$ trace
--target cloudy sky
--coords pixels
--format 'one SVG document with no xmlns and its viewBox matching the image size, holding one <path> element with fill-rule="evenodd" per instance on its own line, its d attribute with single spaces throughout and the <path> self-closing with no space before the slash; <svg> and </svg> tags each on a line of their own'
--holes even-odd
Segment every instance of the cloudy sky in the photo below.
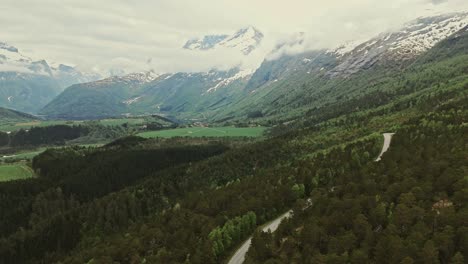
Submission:
<svg viewBox="0 0 468 264">
<path fill-rule="evenodd" d="M 21 52 L 35 59 L 45 59 L 50 62 L 63 63 L 74 65 L 85 71 L 95 71 L 106 74 L 111 70 L 140 71 L 153 69 L 157 72 L 192 71 L 206 70 L 212 67 L 224 68 L 241 63 L 251 66 L 258 64 L 276 42 L 295 32 L 306 32 L 310 48 L 333 47 L 345 41 L 355 39 L 366 39 L 384 31 L 397 28 L 406 22 L 418 17 L 441 13 L 468 10 L 468 0 L 394 0 L 390 1 L 376 0 L 283 0 L 145 0 L 134 1 L 118 0 L 0 0 L 0 41 L 6 42 L 19 48 Z M 180 49 L 188 39 L 209 34 L 232 34 L 238 29 L 252 24 L 264 33 L 265 39 L 261 46 L 247 61 L 236 53 L 230 52 L 217 53 L 188 51 Z"/>
</svg>

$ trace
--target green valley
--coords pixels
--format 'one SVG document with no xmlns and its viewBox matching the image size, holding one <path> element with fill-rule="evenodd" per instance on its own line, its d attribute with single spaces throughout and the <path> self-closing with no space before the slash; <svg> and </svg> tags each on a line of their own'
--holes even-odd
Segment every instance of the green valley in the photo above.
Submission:
<svg viewBox="0 0 468 264">
<path fill-rule="evenodd" d="M 283 263 L 312 264 L 464 264 L 468 256 L 468 13 L 454 13 L 420 17 L 397 28 L 392 28 L 366 40 L 325 48 L 327 41 L 322 42 L 301 32 L 269 44 L 268 35 L 251 26 L 229 33 L 189 38 L 179 54 L 166 47 L 157 58 L 139 55 L 146 50 L 160 51 L 158 45 L 176 39 L 206 22 L 201 20 L 184 29 L 168 23 L 172 35 L 155 36 L 146 31 L 143 39 L 122 39 L 113 47 L 114 29 L 145 27 L 145 12 L 136 4 L 131 11 L 100 17 L 104 20 L 124 16 L 129 19 L 111 26 L 97 20 L 95 31 L 105 30 L 105 44 L 109 50 L 98 56 L 99 60 L 118 47 L 128 55 L 106 61 L 112 74 L 100 80 L 74 82 L 78 79 L 88 80 L 93 77 L 77 73 L 79 68 L 61 66 L 62 75 L 51 72 L 51 80 L 74 83 L 43 106 L 36 116 L 0 107 L 0 263 L 113 264 L 119 263 L 144 264 L 172 263 L 195 264 L 279 264 Z M 145 67 L 168 64 L 172 72 L 158 73 L 155 69 L 127 74 L 114 74 L 116 65 L 135 66 L 132 57 L 142 60 Z M 368 14 L 363 12 L 344 18 L 334 13 L 342 28 L 351 32 L 354 27 L 374 33 L 354 17 Z M 417 7 L 447 8 L 450 3 L 433 1 Z M 245 63 L 261 57 L 255 69 L 246 68 Z M 31 64 L 30 60 L 22 59 L 14 63 L 15 68 Z M 0 42 L 0 48 L 16 54 L 15 48 Z M 155 5 L 149 5 L 152 16 L 161 15 Z M 219 67 L 208 69 L 201 65 L 210 62 Z M 111 13 L 120 9 L 124 2 L 111 7 Z M 183 66 L 176 64 L 178 55 L 183 58 Z M 322 18 L 322 27 L 332 21 Z M 372 28 L 381 23 L 373 18 Z M 230 9 L 223 13 L 229 19 Z M 397 11 L 399 3 L 391 3 Z M 138 19 L 131 13 L 138 10 Z M 381 12 L 373 7 L 371 13 Z"/>
<path fill-rule="evenodd" d="M 151 132 L 144 132 L 136 135 L 146 138 L 155 138 L 159 137 L 163 138 L 180 137 L 259 137 L 264 133 L 266 128 L 262 127 L 249 127 L 245 128 L 227 127 L 191 127 L 189 128 L 180 128 L 168 130 L 164 130 Z"/>
</svg>

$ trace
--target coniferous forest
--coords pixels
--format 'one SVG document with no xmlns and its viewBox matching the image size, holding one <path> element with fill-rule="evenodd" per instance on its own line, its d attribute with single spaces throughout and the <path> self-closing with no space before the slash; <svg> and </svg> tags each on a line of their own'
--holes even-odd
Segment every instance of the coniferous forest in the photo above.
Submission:
<svg viewBox="0 0 468 264">
<path fill-rule="evenodd" d="M 287 95 L 298 99 L 287 105 L 287 96 L 279 97 L 263 111 L 251 108 L 243 118 L 234 117 L 215 120 L 204 128 L 226 125 L 250 126 L 269 125 L 266 135 L 256 138 L 203 137 L 143 138 L 129 132 L 122 126 L 113 127 L 56 125 L 0 134 L 0 147 L 20 148 L 30 146 L 50 146 L 27 163 L 35 174 L 32 178 L 0 182 L 0 264 L 32 264 L 168 263 L 201 264 L 227 263 L 243 243 L 250 238 L 252 243 L 245 256 L 245 263 L 408 264 L 468 264 L 468 30 L 462 32 L 440 43 L 404 67 L 377 66 L 349 76 L 333 79 L 329 76 L 288 83 L 295 88 Z M 116 140 L 100 146 L 65 145 L 69 141 L 94 135 Z M 292 215 L 283 220 L 276 231 L 261 231 L 267 224 L 290 211 Z M 377 160 L 384 144 L 383 133 L 394 133 L 389 149 Z M 327 83 L 318 88 L 317 82 Z"/>
</svg>

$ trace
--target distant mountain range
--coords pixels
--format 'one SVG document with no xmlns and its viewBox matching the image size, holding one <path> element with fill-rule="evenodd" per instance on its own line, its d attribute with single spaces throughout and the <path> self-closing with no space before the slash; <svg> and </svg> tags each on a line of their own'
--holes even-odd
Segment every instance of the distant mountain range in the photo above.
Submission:
<svg viewBox="0 0 468 264">
<path fill-rule="evenodd" d="M 0 123 L 10 123 L 29 122 L 39 120 L 38 118 L 32 115 L 31 115 L 17 111 L 1 107 L 0 108 Z"/>
<path fill-rule="evenodd" d="M 67 87 L 73 84 L 94 81 L 100 79 L 100 75 L 84 73 L 73 67 L 62 64 L 51 66 L 44 60 L 35 61 L 21 53 L 19 49 L 6 43 L 0 42 L 0 106 L 11 108 L 32 113 L 36 112 L 56 96 Z"/>
<path fill-rule="evenodd" d="M 175 73 L 157 74 L 150 72 L 132 74 L 120 77 L 113 77 L 95 82 L 72 85 L 38 112 L 50 118 L 78 119 L 99 118 L 124 115 L 155 114 L 167 115 L 183 120 L 208 120 L 212 122 L 238 122 L 256 117 L 256 122 L 264 120 L 274 120 L 278 122 L 293 120 L 313 109 L 319 108 L 343 100 L 348 100 L 354 96 L 365 94 L 368 88 L 368 83 L 352 88 L 346 87 L 352 79 L 358 82 L 366 76 L 383 72 L 391 73 L 406 68 L 441 41 L 459 32 L 463 32 L 468 24 L 468 16 L 465 12 L 438 16 L 421 18 L 411 22 L 395 32 L 386 32 L 369 40 L 357 42 L 350 42 L 330 49 L 314 50 L 292 55 L 283 51 L 297 45 L 303 45 L 305 33 L 294 34 L 289 40 L 278 44 L 257 70 L 234 68 L 230 70 L 193 73 Z M 248 27 L 230 35 L 212 35 L 187 41 L 183 48 L 199 52 L 221 48 L 229 48 L 234 49 L 247 56 L 259 45 L 264 37 L 262 33 L 253 27 Z M 254 115 L 250 113 L 262 113 Z"/>
</svg>

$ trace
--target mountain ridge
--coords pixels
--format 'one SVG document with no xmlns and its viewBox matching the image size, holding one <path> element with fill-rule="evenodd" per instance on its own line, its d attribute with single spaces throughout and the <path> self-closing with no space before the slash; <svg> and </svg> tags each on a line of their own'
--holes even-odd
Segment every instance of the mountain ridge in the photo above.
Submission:
<svg viewBox="0 0 468 264">
<path fill-rule="evenodd" d="M 195 38 L 187 41 L 183 47 L 184 49 L 201 51 L 214 50 L 221 48 L 235 49 L 239 51 L 244 55 L 248 55 L 259 46 L 264 37 L 263 33 L 254 27 L 250 25 L 249 27 L 243 28 L 231 35 L 208 35 L 201 38 Z"/>
<path fill-rule="evenodd" d="M 328 101 L 332 102 L 334 99 L 326 95 L 334 93 L 334 87 L 343 87 L 342 80 L 350 78 L 354 75 L 365 76 L 367 71 L 380 69 L 405 68 L 440 41 L 461 30 L 468 24 L 467 13 L 458 13 L 448 15 L 423 18 L 410 22 L 397 31 L 384 33 L 361 43 L 353 43 L 333 49 L 309 51 L 290 55 L 286 53 L 275 59 L 266 59 L 257 70 L 237 69 L 223 72 L 187 73 L 168 74 L 149 83 L 136 84 L 137 88 L 123 86 L 115 90 L 133 90 L 124 92 L 118 104 L 126 105 L 115 115 L 128 114 L 156 114 L 174 115 L 179 118 L 188 120 L 202 116 L 212 121 L 221 120 L 245 120 L 251 111 L 262 112 L 271 119 L 279 113 L 287 116 L 289 105 L 301 105 L 295 109 L 296 115 L 308 108 L 318 107 Z M 278 51 L 285 47 L 303 44 L 304 34 L 300 33 L 289 41 L 279 45 L 272 52 Z M 54 112 L 55 99 L 41 113 L 52 116 L 67 116 L 68 109 L 64 108 L 60 114 Z M 346 98 L 345 90 L 334 95 L 341 98 Z M 87 112 L 91 117 L 99 114 Z M 60 105 L 66 106 L 66 102 L 61 101 Z M 321 96 L 326 96 L 321 100 L 316 100 Z"/>
</svg>

